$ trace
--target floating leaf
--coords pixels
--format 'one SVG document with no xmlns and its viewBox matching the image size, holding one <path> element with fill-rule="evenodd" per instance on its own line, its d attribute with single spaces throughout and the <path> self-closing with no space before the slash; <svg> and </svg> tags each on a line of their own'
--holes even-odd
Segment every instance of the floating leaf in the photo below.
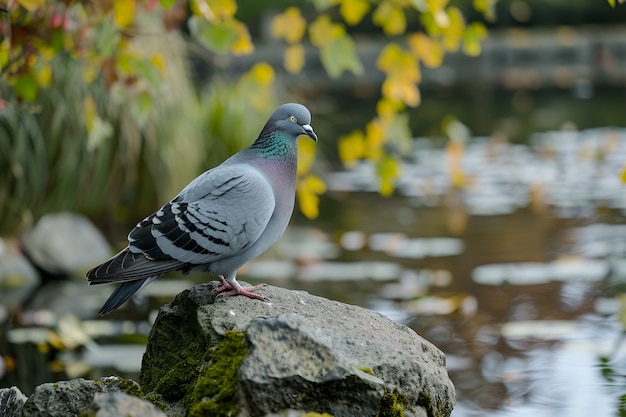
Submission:
<svg viewBox="0 0 626 417">
<path fill-rule="evenodd" d="M 399 35 L 405 32 L 406 28 L 406 19 L 404 11 L 390 2 L 382 2 L 376 9 L 372 15 L 372 19 L 375 24 L 382 27 L 385 34 L 390 35 Z"/>
<path fill-rule="evenodd" d="M 332 22 L 329 16 L 324 14 L 317 17 L 309 26 L 309 35 L 311 43 L 319 48 L 320 48 L 332 41 L 344 36 L 346 31 L 343 25 Z"/>
<path fill-rule="evenodd" d="M 325 44 L 320 51 L 320 59 L 326 71 L 331 78 L 337 78 L 345 71 L 350 71 L 356 75 L 361 75 L 364 70 L 361 62 L 358 56 L 351 36 L 344 35 Z"/>
<path fill-rule="evenodd" d="M 359 23 L 368 12 L 370 9 L 370 3 L 366 0 L 341 0 L 340 3 L 339 11 L 344 21 L 350 25 L 355 25 Z"/>
<path fill-rule="evenodd" d="M 440 44 L 434 41 L 429 37 L 422 33 L 415 33 L 410 35 L 407 40 L 412 53 L 424 63 L 427 67 L 434 68 L 441 66 L 444 54 Z"/>
<path fill-rule="evenodd" d="M 626 165 L 623 166 L 620 177 L 622 183 L 626 183 Z"/>
<path fill-rule="evenodd" d="M 135 12 L 136 1 L 132 0 L 114 0 L 113 6 L 114 8 L 114 20 L 115 24 L 119 27 L 126 27 L 131 26 Z"/>
<path fill-rule="evenodd" d="M 306 21 L 302 16 L 299 7 L 289 7 L 282 13 L 275 16 L 272 20 L 271 26 L 272 30 L 272 36 L 278 39 L 282 39 L 291 44 L 300 42 L 305 32 L 306 26 Z"/>
<path fill-rule="evenodd" d="M 338 143 L 338 152 L 340 160 L 348 167 L 354 166 L 358 160 L 364 157 L 366 152 L 365 137 L 362 131 L 356 130 L 349 134 L 340 137 Z"/>
<path fill-rule="evenodd" d="M 304 66 L 305 60 L 305 54 L 304 47 L 300 44 L 296 45 L 291 45 L 286 48 L 284 55 L 284 66 L 286 70 L 290 73 L 295 74 L 300 72 Z"/>
</svg>

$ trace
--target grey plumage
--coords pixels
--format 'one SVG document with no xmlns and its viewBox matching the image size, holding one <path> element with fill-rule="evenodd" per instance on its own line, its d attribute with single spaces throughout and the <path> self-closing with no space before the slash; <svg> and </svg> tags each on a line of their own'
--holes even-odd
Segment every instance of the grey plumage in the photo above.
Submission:
<svg viewBox="0 0 626 417">
<path fill-rule="evenodd" d="M 111 259 L 87 273 L 89 284 L 122 282 L 100 310 L 100 314 L 105 314 L 119 307 L 143 287 L 166 272 L 177 270 L 186 273 L 192 270 L 203 270 L 217 276 L 223 284 L 216 290 L 226 296 L 237 294 L 259 299 L 264 297 L 251 292 L 259 287 L 242 287 L 235 278 L 237 269 L 269 248 L 283 233 L 291 217 L 294 205 L 297 158 L 297 136 L 306 135 L 317 141 L 317 137 L 310 125 L 311 117 L 307 108 L 294 102 L 279 107 L 271 116 L 257 138 L 251 146 L 232 156 L 220 165 L 205 172 L 190 183 L 171 201 L 137 224 L 128 236 L 128 246 Z"/>
</svg>

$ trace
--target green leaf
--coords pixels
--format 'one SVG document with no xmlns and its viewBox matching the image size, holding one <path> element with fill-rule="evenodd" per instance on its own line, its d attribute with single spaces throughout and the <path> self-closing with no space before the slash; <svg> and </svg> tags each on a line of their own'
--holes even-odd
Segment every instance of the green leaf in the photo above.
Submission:
<svg viewBox="0 0 626 417">
<path fill-rule="evenodd" d="M 31 102 L 35 100 L 37 95 L 38 90 L 38 86 L 37 82 L 33 76 L 29 73 L 20 76 L 16 81 L 14 87 L 15 91 L 20 98 L 27 101 Z"/>
<path fill-rule="evenodd" d="M 364 70 L 361 62 L 357 54 L 352 38 L 344 34 L 344 35 L 325 44 L 320 50 L 320 58 L 322 63 L 328 74 L 332 78 L 337 78 L 345 71 L 350 71 L 357 76 L 363 74 Z"/>
<path fill-rule="evenodd" d="M 607 0 L 609 4 L 612 8 L 614 8 L 616 4 L 615 0 Z"/>
<path fill-rule="evenodd" d="M 189 26 L 193 35 L 208 48 L 213 51 L 223 53 L 228 52 L 239 38 L 239 34 L 234 27 L 226 22 L 209 22 L 195 16 L 191 16 L 189 23 Z"/>
<path fill-rule="evenodd" d="M 164 9 L 168 9 L 177 1 L 175 0 L 159 0 L 159 2 Z"/>
</svg>

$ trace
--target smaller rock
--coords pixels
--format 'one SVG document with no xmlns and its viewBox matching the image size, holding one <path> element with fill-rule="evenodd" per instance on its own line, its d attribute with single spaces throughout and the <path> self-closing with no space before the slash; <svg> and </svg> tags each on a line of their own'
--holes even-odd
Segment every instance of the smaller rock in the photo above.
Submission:
<svg viewBox="0 0 626 417">
<path fill-rule="evenodd" d="M 28 398 L 16 387 L 14 386 L 10 388 L 4 388 L 0 389 L 0 416 L 5 417 L 16 417 L 20 416 L 25 403 Z"/>
<path fill-rule="evenodd" d="M 96 393 L 92 402 L 87 412 L 95 417 L 117 417 L 121 416 L 130 417 L 166 417 L 166 414 L 151 403 L 140 398 L 121 392 L 113 392 L 111 393 Z"/>
<path fill-rule="evenodd" d="M 82 378 L 39 385 L 25 403 L 22 412 L 22 417 L 59 417 L 76 416 L 88 409 L 96 393 L 109 393 L 122 391 L 131 392 L 139 392 L 139 385 L 133 381 L 115 377 L 108 377 L 95 380 L 86 380 Z"/>
<path fill-rule="evenodd" d="M 22 238 L 22 243 L 26 252 L 37 265 L 44 270 L 53 274 L 64 274 L 82 272 L 107 259 L 111 256 L 111 249 L 102 233 L 84 216 L 78 214 L 65 212 L 44 215 L 35 225 L 34 228 L 25 233 Z"/>
</svg>

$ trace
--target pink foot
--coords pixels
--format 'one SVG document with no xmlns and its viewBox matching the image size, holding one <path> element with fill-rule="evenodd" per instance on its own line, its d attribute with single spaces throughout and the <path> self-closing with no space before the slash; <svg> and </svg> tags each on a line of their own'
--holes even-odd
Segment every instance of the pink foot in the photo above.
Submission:
<svg viewBox="0 0 626 417">
<path fill-rule="evenodd" d="M 219 296 L 224 297 L 239 295 L 247 296 L 246 297 L 263 301 L 267 301 L 267 298 L 261 295 L 257 294 L 251 292 L 265 287 L 266 284 L 262 284 L 254 286 L 248 286 L 244 287 L 239 284 L 236 280 L 232 283 L 230 283 L 223 278 L 223 276 L 217 276 L 221 283 L 222 284 L 215 289 L 215 291 Z"/>
</svg>

